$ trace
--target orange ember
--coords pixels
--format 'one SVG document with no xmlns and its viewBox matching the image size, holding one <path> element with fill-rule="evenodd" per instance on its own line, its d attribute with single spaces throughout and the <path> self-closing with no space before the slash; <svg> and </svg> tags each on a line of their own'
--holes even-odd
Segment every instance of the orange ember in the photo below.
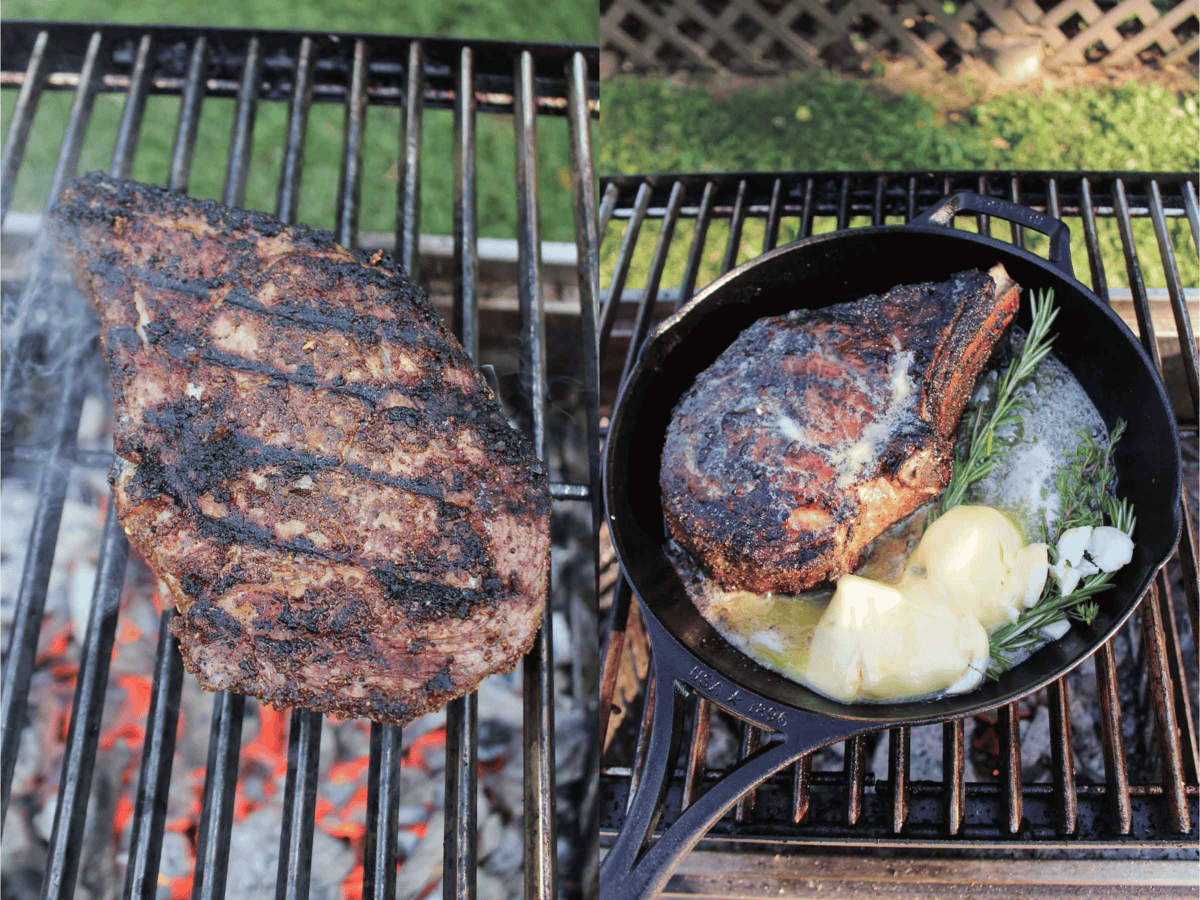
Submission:
<svg viewBox="0 0 1200 900">
<path fill-rule="evenodd" d="M 416 764 L 427 766 L 427 752 L 444 747 L 446 737 L 444 725 L 417 738 L 404 753 L 403 764 L 411 765 Z"/>
<path fill-rule="evenodd" d="M 68 619 L 50 639 L 44 648 L 36 657 L 36 664 L 40 666 L 48 663 L 57 664 L 63 664 L 61 658 L 65 654 L 70 642 L 72 634 L 72 624 Z"/>
<path fill-rule="evenodd" d="M 363 867 L 360 863 L 355 868 L 342 886 L 342 900 L 362 900 L 363 896 L 363 887 L 364 871 Z"/>
<path fill-rule="evenodd" d="M 132 817 L 134 812 L 134 808 L 132 800 L 127 795 L 121 795 L 117 801 L 114 816 L 114 830 L 118 840 Z"/>
<path fill-rule="evenodd" d="M 369 758 L 365 757 L 353 761 L 334 764 L 330 771 L 330 779 L 333 784 L 347 784 L 359 780 L 366 772 L 369 766 Z"/>
</svg>

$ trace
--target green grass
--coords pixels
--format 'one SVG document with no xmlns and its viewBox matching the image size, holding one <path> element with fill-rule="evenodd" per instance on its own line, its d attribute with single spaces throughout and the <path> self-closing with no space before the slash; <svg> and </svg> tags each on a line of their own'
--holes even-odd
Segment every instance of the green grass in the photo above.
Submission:
<svg viewBox="0 0 1200 900">
<path fill-rule="evenodd" d="M 177 24 L 365 31 L 531 41 L 596 42 L 597 16 L 580 15 L 588 0 L 534 0 L 374 3 L 321 0 L 302 4 L 209 2 L 168 3 L 12 0 L 4 4 L 4 16 L 84 21 L 173 22 Z M 481 237 L 512 237 L 516 230 L 516 171 L 512 117 L 482 113 L 477 118 L 478 219 Z M 390 232 L 395 229 L 401 140 L 399 109 L 369 106 L 364 137 L 360 231 Z M 345 111 L 340 104 L 315 103 L 309 116 L 298 220 L 321 227 L 334 226 Z M 538 119 L 541 227 L 544 240 L 574 240 L 568 132 L 564 118 L 543 116 Z M 13 210 L 35 211 L 44 207 L 72 99 L 71 93 L 47 91 L 40 101 L 12 205 Z M 453 229 L 453 125 L 450 111 L 426 110 L 423 130 L 421 231 L 448 235 Z M 189 188 L 193 196 L 221 199 L 235 105 L 233 100 L 210 98 L 204 102 Z M 274 212 L 287 112 L 283 103 L 259 104 L 245 206 Z M 143 129 L 131 177 L 148 182 L 165 183 L 179 110 L 178 98 L 155 96 L 148 99 Z M 80 171 L 107 169 L 124 103 L 124 95 L 98 95 L 79 166 Z M 5 133 L 16 97 L 16 90 L 4 90 L 0 99 Z"/>
<path fill-rule="evenodd" d="M 1176 95 L 1158 85 L 1130 83 L 1103 93 L 1090 88 L 1058 91 L 1013 91 L 964 110 L 941 110 L 932 101 L 915 95 L 889 95 L 858 81 L 818 74 L 740 91 L 727 100 L 715 100 L 704 85 L 680 86 L 621 77 L 603 85 L 604 125 L 598 150 L 599 171 L 609 173 L 796 170 L 826 169 L 1017 168 L 1191 170 L 1197 166 L 1197 92 Z"/>
<path fill-rule="evenodd" d="M 591 0 L 424 0 L 303 0 L 299 3 L 288 0 L 42 0 L 5 0 L 3 11 L 5 18 L 33 18 L 88 22 L 155 23 L 262 28 L 304 29 L 534 41 L 594 43 L 598 42 L 598 10 Z"/>
<path fill-rule="evenodd" d="M 822 74 L 791 78 L 768 86 L 742 89 L 726 100 L 715 99 L 706 85 L 682 86 L 623 77 L 603 84 L 603 125 L 597 150 L 600 173 L 943 169 L 1020 169 L 1194 171 L 1197 166 L 1197 91 L 1174 93 L 1157 84 L 1129 83 L 1103 93 L 1089 88 L 1056 90 L 1047 86 L 1003 94 L 964 109 L 949 109 L 916 95 L 892 95 L 867 83 Z M 1129 284 L 1120 235 L 1113 219 L 1098 222 L 1099 240 L 1110 285 Z M 1169 221 L 1172 244 L 1186 286 L 1200 282 L 1200 269 L 1186 220 Z M 708 237 L 700 286 L 718 274 L 729 231 L 716 223 Z M 602 287 L 610 282 L 624 224 L 613 223 L 602 245 Z M 661 282 L 667 287 L 681 282 L 688 241 L 677 239 Z M 763 224 L 751 219 L 742 237 L 738 259 L 743 261 L 762 251 Z M 1075 264 L 1082 281 L 1090 281 L 1081 220 L 1070 220 Z M 641 239 L 628 284 L 635 288 L 644 280 L 654 241 Z M 1141 256 L 1143 276 L 1150 287 L 1166 286 L 1157 252 Z M 1132 226 L 1139 247 L 1156 247 L 1151 223 L 1139 218 Z M 795 222 L 783 222 L 779 243 L 798 237 Z M 1045 241 L 1036 233 L 1029 238 L 1030 248 L 1043 253 Z M 815 220 L 814 232 L 833 230 L 833 221 Z M 690 236 L 685 224 L 679 234 Z"/>
</svg>

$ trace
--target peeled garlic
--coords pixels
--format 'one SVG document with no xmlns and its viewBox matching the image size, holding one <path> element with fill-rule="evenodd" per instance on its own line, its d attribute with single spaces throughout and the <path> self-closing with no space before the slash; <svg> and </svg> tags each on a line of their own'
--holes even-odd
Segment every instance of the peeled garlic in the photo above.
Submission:
<svg viewBox="0 0 1200 900">
<path fill-rule="evenodd" d="M 1064 636 L 1070 629 L 1070 623 L 1066 618 L 1062 618 L 1048 624 L 1039 629 L 1042 635 L 1051 641 L 1057 640 Z"/>
<path fill-rule="evenodd" d="M 1119 529 L 1111 526 L 1101 526 L 1093 529 L 1087 547 L 1087 552 L 1101 571 L 1114 572 L 1132 560 L 1134 543 L 1130 537 Z"/>
<path fill-rule="evenodd" d="M 1070 566 L 1077 566 L 1083 558 L 1084 553 L 1093 532 L 1092 526 L 1081 526 L 1064 531 L 1057 542 L 1056 548 L 1059 561 L 1066 560 Z"/>
</svg>

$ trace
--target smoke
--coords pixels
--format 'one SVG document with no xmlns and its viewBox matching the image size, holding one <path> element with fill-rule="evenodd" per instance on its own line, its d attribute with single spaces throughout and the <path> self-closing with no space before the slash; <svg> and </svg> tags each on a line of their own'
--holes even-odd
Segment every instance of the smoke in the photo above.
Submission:
<svg viewBox="0 0 1200 900">
<path fill-rule="evenodd" d="M 59 381 L 97 356 L 99 325 L 91 306 L 78 289 L 68 260 L 47 227 L 38 227 L 29 248 L 9 254 L 11 245 L 20 241 L 20 233 L 14 238 L 6 234 L 3 314 L 0 318 L 0 342 L 4 348 L 4 377 L 14 377 L 24 384 L 40 381 Z M 5 384 L 6 401 L 15 385 Z"/>
<path fill-rule="evenodd" d="M 107 467 L 106 450 L 111 453 L 112 394 L 107 371 L 99 347 L 99 322 L 91 306 L 76 285 L 70 261 L 38 217 L 9 214 L 4 235 L 3 305 L 0 320 L 0 346 L 3 352 L 3 381 L 2 440 L 5 490 L 31 478 L 48 458 L 46 452 L 74 438 L 73 456 L 82 450 L 100 454 L 91 463 Z"/>
</svg>

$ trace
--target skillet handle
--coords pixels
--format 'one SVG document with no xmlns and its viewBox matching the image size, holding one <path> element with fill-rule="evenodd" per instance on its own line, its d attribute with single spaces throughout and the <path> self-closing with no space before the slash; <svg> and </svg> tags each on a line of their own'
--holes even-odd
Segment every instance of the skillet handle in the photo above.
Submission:
<svg viewBox="0 0 1200 900">
<path fill-rule="evenodd" d="M 961 191 L 940 201 L 917 216 L 910 224 L 917 225 L 932 224 L 949 226 L 957 212 L 972 212 L 996 217 L 1041 232 L 1050 238 L 1049 260 L 1069 277 L 1074 278 L 1070 247 L 1070 234 L 1068 226 L 1060 220 L 1025 206 L 1013 202 L 968 191 Z"/>
<path fill-rule="evenodd" d="M 788 710 L 783 741 L 770 742 L 741 762 L 683 812 L 647 850 L 646 845 L 665 806 L 670 774 L 674 772 L 683 731 L 685 702 L 690 693 L 702 694 L 724 706 L 717 686 L 687 668 L 694 659 L 651 614 L 643 615 L 651 642 L 655 688 L 650 733 L 645 765 L 618 835 L 600 867 L 600 896 L 633 900 L 648 900 L 659 895 L 685 856 L 736 803 L 740 797 L 801 756 L 827 744 L 870 730 L 868 723 L 834 719 L 799 710 Z M 742 702 L 766 703 L 759 697 L 738 689 Z"/>
</svg>

